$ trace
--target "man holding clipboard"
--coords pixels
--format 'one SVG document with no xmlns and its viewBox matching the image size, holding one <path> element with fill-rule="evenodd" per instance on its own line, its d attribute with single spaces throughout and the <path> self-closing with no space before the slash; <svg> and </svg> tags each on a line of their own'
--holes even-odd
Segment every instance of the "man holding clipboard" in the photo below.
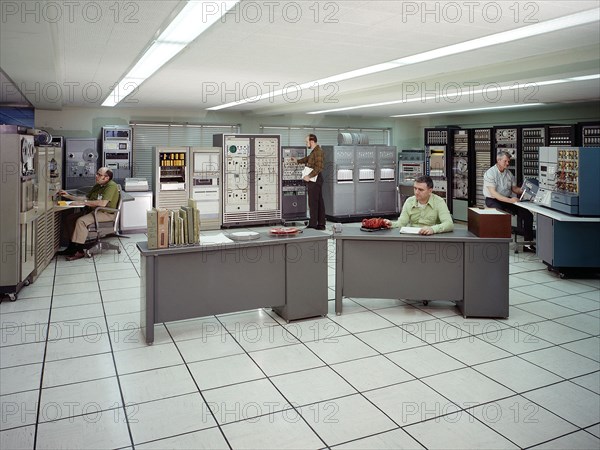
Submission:
<svg viewBox="0 0 600 450">
<path fill-rule="evenodd" d="M 291 158 L 291 161 L 300 164 L 305 164 L 306 166 L 303 171 L 303 180 L 306 182 L 308 191 L 308 202 L 310 214 L 309 224 L 306 228 L 313 228 L 319 230 L 325 230 L 325 208 L 322 194 L 323 178 L 322 172 L 324 167 L 324 152 L 321 147 L 317 144 L 317 137 L 313 134 L 309 134 L 306 138 L 306 147 L 312 151 L 309 155 L 301 159 Z"/>
</svg>

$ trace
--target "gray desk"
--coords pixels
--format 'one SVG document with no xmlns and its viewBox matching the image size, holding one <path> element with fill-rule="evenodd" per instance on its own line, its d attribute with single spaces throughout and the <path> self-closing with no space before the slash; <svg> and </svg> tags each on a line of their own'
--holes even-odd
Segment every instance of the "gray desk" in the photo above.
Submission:
<svg viewBox="0 0 600 450">
<path fill-rule="evenodd" d="M 146 241 L 137 244 L 141 257 L 141 326 L 148 344 L 154 341 L 154 324 L 159 323 L 265 307 L 271 307 L 287 321 L 327 314 L 328 289 L 327 282 L 327 241 L 331 234 L 309 229 L 295 237 L 274 237 L 262 232 L 259 240 L 204 246 L 182 247 L 154 250 L 148 250 Z"/>
<path fill-rule="evenodd" d="M 346 227 L 342 233 L 334 234 L 336 245 L 336 284 L 335 309 L 337 314 L 342 313 L 342 297 L 397 298 L 412 300 L 446 300 L 455 301 L 464 317 L 494 317 L 505 318 L 509 316 L 508 287 L 508 270 L 509 238 L 479 238 L 464 230 L 427 236 L 400 234 L 397 229 L 369 233 Z"/>
<path fill-rule="evenodd" d="M 600 267 L 600 224 L 600 217 L 586 217 L 571 215 L 542 206 L 538 204 L 527 202 L 518 202 L 518 206 L 529 210 L 537 215 L 537 253 L 541 260 L 552 270 L 558 272 L 561 277 L 565 276 L 567 271 L 580 268 L 588 268 L 595 269 Z"/>
<path fill-rule="evenodd" d="M 518 202 L 514 205 L 528 210 L 536 214 L 540 214 L 549 218 L 562 222 L 597 223 L 595 224 L 600 224 L 600 217 L 592 217 L 578 216 L 564 213 L 541 205 L 536 203 L 528 202 Z"/>
</svg>

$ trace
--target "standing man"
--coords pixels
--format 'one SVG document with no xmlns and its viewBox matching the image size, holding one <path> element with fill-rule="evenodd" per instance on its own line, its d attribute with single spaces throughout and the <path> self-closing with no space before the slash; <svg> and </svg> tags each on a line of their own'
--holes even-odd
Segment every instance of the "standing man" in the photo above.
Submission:
<svg viewBox="0 0 600 450">
<path fill-rule="evenodd" d="M 484 178 L 483 193 L 485 197 L 485 203 L 487 207 L 499 209 L 507 212 L 513 215 L 517 215 L 518 220 L 517 229 L 523 233 L 525 241 L 533 242 L 533 214 L 528 210 L 514 205 L 519 201 L 517 197 L 512 196 L 513 193 L 518 195 L 522 194 L 522 189 L 515 185 L 515 179 L 509 168 L 511 156 L 507 151 L 499 151 L 497 154 L 497 163 L 484 173 Z M 533 245 L 525 245 L 523 251 L 535 253 L 536 249 Z"/>
<path fill-rule="evenodd" d="M 433 179 L 429 176 L 419 176 L 414 183 L 414 196 L 410 197 L 404 202 L 399 220 L 395 223 L 385 219 L 386 223 L 394 228 L 408 226 L 421 228 L 418 234 L 425 235 L 429 235 L 440 233 L 449 232 L 453 230 L 453 221 L 446 203 L 441 197 L 433 193 Z"/>
<path fill-rule="evenodd" d="M 119 200 L 119 189 L 117 184 L 112 180 L 113 176 L 112 171 L 105 167 L 101 167 L 96 173 L 96 183 L 86 196 L 77 197 L 62 190 L 58 192 L 59 195 L 73 201 L 70 205 L 77 206 L 86 206 L 82 211 L 68 215 L 65 219 L 66 230 L 71 241 L 66 249 L 58 253 L 62 255 L 66 255 L 69 261 L 76 260 L 84 257 L 84 246 L 88 233 L 88 225 L 94 224 L 94 214 L 93 210 L 98 207 L 116 208 Z M 101 211 L 97 213 L 98 222 L 110 222 L 114 220 L 114 213 Z"/>
<path fill-rule="evenodd" d="M 325 209 L 322 188 L 324 180 L 322 172 L 324 167 L 324 152 L 317 143 L 317 138 L 315 134 L 309 134 L 306 138 L 306 146 L 311 152 L 309 155 L 301 159 L 291 158 L 292 162 L 303 164 L 313 170 L 302 178 L 306 182 L 308 191 L 308 201 L 310 214 L 310 218 L 308 228 L 313 228 L 319 230 L 325 230 Z M 310 180 L 316 176 L 315 182 Z"/>
</svg>

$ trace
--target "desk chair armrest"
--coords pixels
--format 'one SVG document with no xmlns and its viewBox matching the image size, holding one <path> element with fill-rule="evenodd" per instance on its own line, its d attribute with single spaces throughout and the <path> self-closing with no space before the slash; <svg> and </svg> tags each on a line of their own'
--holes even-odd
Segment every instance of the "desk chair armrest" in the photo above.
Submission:
<svg viewBox="0 0 600 450">
<path fill-rule="evenodd" d="M 116 224 L 118 221 L 118 215 L 120 211 L 119 209 L 106 207 L 96 207 L 93 212 L 95 224 L 96 229 L 99 229 L 99 222 L 97 218 L 97 214 L 100 212 L 115 213 L 115 231 L 116 229 Z"/>
</svg>

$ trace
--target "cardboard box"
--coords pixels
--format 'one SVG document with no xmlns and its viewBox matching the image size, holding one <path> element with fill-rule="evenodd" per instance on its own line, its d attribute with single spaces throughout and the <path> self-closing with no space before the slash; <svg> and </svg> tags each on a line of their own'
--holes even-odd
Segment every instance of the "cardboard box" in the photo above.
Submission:
<svg viewBox="0 0 600 450">
<path fill-rule="evenodd" d="M 157 217 L 158 225 L 157 232 L 158 248 L 167 248 L 169 245 L 169 211 L 165 209 L 158 209 Z"/>
<path fill-rule="evenodd" d="M 512 233 L 511 220 L 511 214 L 491 208 L 482 209 L 474 208 L 469 208 L 468 213 L 468 231 L 481 238 L 511 238 Z"/>
<path fill-rule="evenodd" d="M 147 211 L 147 223 L 148 249 L 154 249 L 158 248 L 158 218 L 157 211 L 154 207 L 153 209 Z"/>
</svg>

